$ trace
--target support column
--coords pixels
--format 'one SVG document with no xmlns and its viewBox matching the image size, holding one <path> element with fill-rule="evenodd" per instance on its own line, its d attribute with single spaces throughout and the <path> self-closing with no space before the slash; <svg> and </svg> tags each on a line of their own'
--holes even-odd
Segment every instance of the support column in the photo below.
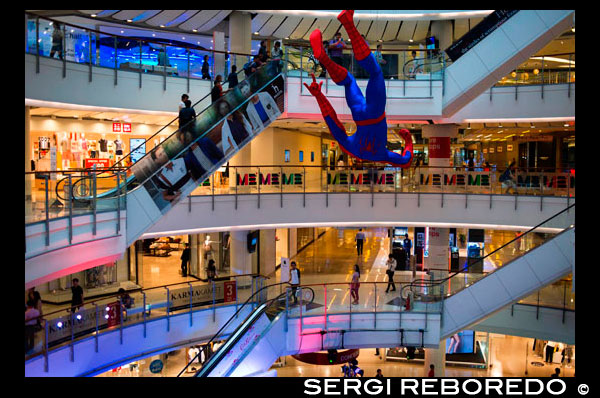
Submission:
<svg viewBox="0 0 600 398">
<path fill-rule="evenodd" d="M 290 258 L 294 257 L 297 253 L 297 228 L 289 228 L 289 232 L 288 236 L 289 240 L 289 256 Z"/>
<path fill-rule="evenodd" d="M 190 260 L 188 272 L 201 278 L 206 278 L 206 273 L 202 274 L 203 270 L 200 269 L 199 255 L 198 234 L 189 234 L 190 252 Z"/>
<path fill-rule="evenodd" d="M 449 250 L 449 228 L 435 228 L 429 227 L 428 246 L 429 244 L 429 255 L 425 260 L 425 267 L 429 269 L 434 269 L 438 270 L 440 269 L 449 270 L 449 259 L 450 255 Z"/>
<path fill-rule="evenodd" d="M 275 267 L 277 262 L 276 255 L 276 241 L 275 243 L 276 229 L 270 229 L 268 230 L 260 230 L 260 245 L 258 249 L 260 250 L 260 270 L 262 275 L 269 276 L 275 272 Z"/>
<path fill-rule="evenodd" d="M 252 21 L 250 13 L 239 11 L 233 11 L 229 16 L 229 51 L 238 53 L 251 54 Z M 244 64 L 247 62 L 247 58 L 236 56 L 235 58 L 238 72 L 242 69 Z"/>
<path fill-rule="evenodd" d="M 454 124 L 442 124 L 438 125 L 423 125 L 422 132 L 422 136 L 429 139 L 429 167 L 449 167 L 451 154 L 450 145 L 450 138 L 456 137 L 458 133 L 458 126 Z"/>
<path fill-rule="evenodd" d="M 434 366 L 434 375 L 436 378 L 445 376 L 446 347 L 446 339 L 440 341 L 438 348 L 434 349 L 430 348 L 426 348 L 425 352 L 423 376 L 427 377 L 431 364 L 435 365 Z"/>
<path fill-rule="evenodd" d="M 249 231 L 231 231 L 230 268 L 230 275 L 237 275 L 250 274 L 254 272 L 252 258 L 252 253 L 249 253 L 247 247 L 247 236 Z M 241 286 L 245 281 L 249 284 L 249 279 L 244 278 L 239 280 L 238 282 Z"/>
<path fill-rule="evenodd" d="M 25 172 L 31 172 L 31 161 L 33 157 L 33 151 L 31 138 L 30 125 L 30 106 L 25 106 Z M 34 175 L 27 175 L 25 178 L 25 203 L 31 202 L 32 198 L 32 188 L 34 179 Z"/>
</svg>

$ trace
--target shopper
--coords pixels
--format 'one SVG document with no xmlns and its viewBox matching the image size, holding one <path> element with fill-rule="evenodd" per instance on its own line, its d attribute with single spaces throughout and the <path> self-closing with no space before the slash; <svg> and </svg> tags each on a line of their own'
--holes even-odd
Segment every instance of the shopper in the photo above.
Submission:
<svg viewBox="0 0 600 398">
<path fill-rule="evenodd" d="M 25 313 L 25 353 L 29 352 L 34 346 L 34 338 L 35 334 L 36 326 L 38 322 L 38 318 L 40 315 L 39 311 L 35 308 L 35 304 L 33 300 L 27 300 L 27 307 Z"/>
<path fill-rule="evenodd" d="M 359 294 L 360 280 L 359 282 L 360 276 L 360 269 L 358 264 L 355 264 L 354 268 L 354 272 L 352 275 L 352 279 L 350 287 L 351 295 L 351 297 L 355 300 L 351 303 L 358 306 L 359 303 Z"/>
<path fill-rule="evenodd" d="M 217 75 L 214 81 L 214 86 L 212 90 L 211 91 L 211 97 L 212 103 L 214 103 L 219 100 L 224 93 L 223 91 L 222 84 L 222 77 L 221 75 Z"/>
<path fill-rule="evenodd" d="M 190 253 L 189 243 L 185 243 L 185 246 L 183 250 L 180 258 L 181 260 L 181 267 L 182 275 L 183 277 L 187 277 L 188 266 L 190 259 L 191 251 Z"/>
<path fill-rule="evenodd" d="M 231 89 L 238 85 L 237 66 L 235 65 L 234 64 L 231 68 L 231 72 L 228 77 L 228 85 L 229 89 Z"/>
<path fill-rule="evenodd" d="M 384 378 L 384 374 L 383 376 L 382 371 L 381 369 L 377 369 L 377 372 L 375 378 Z"/>
<path fill-rule="evenodd" d="M 58 53 L 59 59 L 63 60 L 63 42 L 64 34 L 61 28 L 60 23 L 54 22 L 52 37 L 52 45 L 50 53 L 50 57 L 53 58 L 55 53 Z"/>
<path fill-rule="evenodd" d="M 468 163 L 468 171 L 474 171 L 474 161 L 473 156 L 472 154 L 469 158 Z"/>
<path fill-rule="evenodd" d="M 124 288 L 119 288 L 118 290 L 119 298 L 123 307 L 126 309 L 132 308 L 133 304 L 133 300 L 130 295 L 126 292 Z"/>
<path fill-rule="evenodd" d="M 435 373 L 434 368 L 435 368 L 434 364 L 430 364 L 430 369 L 428 373 L 428 377 L 433 378 L 431 377 L 435 377 Z"/>
<path fill-rule="evenodd" d="M 186 146 L 191 143 L 193 135 L 191 131 L 191 125 L 188 125 L 196 116 L 195 110 L 191 106 L 192 104 L 190 100 L 186 99 L 184 102 L 185 107 L 179 110 L 179 130 L 177 133 L 180 142 L 182 142 L 184 146 Z"/>
<path fill-rule="evenodd" d="M 71 287 L 72 293 L 71 310 L 74 311 L 78 310 L 82 305 L 83 307 L 84 294 L 83 290 L 81 286 L 79 286 L 79 279 L 77 278 L 73 278 Z"/>
<path fill-rule="evenodd" d="M 266 44 L 266 40 L 262 40 L 260 43 L 260 47 L 258 52 L 258 56 L 260 57 L 261 62 L 265 63 L 266 62 L 268 57 Z"/>
<path fill-rule="evenodd" d="M 212 79 L 211 78 L 209 71 L 210 67 L 209 62 L 209 56 L 207 55 L 205 55 L 203 59 L 203 62 L 201 70 L 202 75 L 202 79 L 208 80 Z"/>
<path fill-rule="evenodd" d="M 556 367 L 558 368 L 555 368 L 555 373 L 554 373 L 549 377 L 554 378 L 560 378 L 560 368 Z"/>
<path fill-rule="evenodd" d="M 393 279 L 395 270 L 397 265 L 397 261 L 394 258 L 392 254 L 389 254 L 388 259 L 386 263 L 387 267 L 386 273 L 388 277 L 388 284 L 385 292 L 388 293 L 391 286 L 392 290 L 392 291 L 396 291 L 395 285 Z"/>
<path fill-rule="evenodd" d="M 412 242 L 409 238 L 408 232 L 406 235 L 405 233 L 405 238 L 403 241 L 403 247 L 406 252 L 406 257 L 408 262 L 410 259 L 410 255 L 412 246 Z"/>
<path fill-rule="evenodd" d="M 545 350 L 545 362 L 548 363 L 552 363 L 553 361 L 553 356 L 556 343 L 552 341 L 548 341 Z"/>
<path fill-rule="evenodd" d="M 343 57 L 343 50 L 347 47 L 342 37 L 341 32 L 337 32 L 334 37 L 329 43 L 329 56 L 332 61 L 341 66 L 345 68 L 345 63 Z"/>
<path fill-rule="evenodd" d="M 362 232 L 362 228 L 360 228 L 356 235 L 355 239 L 356 243 L 357 251 L 357 256 L 358 256 L 362 255 L 363 251 L 363 246 L 365 238 L 365 234 Z"/>
<path fill-rule="evenodd" d="M 209 282 L 214 281 L 217 276 L 217 272 L 215 264 L 215 261 L 212 259 L 210 259 L 208 263 L 207 270 L 207 278 Z"/>
<path fill-rule="evenodd" d="M 273 48 L 271 52 L 271 57 L 273 62 L 276 62 L 278 73 L 281 73 L 282 68 L 282 64 L 283 52 L 281 48 L 281 43 L 280 41 L 276 41 Z"/>
<path fill-rule="evenodd" d="M 188 100 L 189 98 L 188 94 L 182 94 L 180 103 L 179 104 L 179 111 L 181 111 L 181 109 L 185 108 L 185 100 Z"/>
<path fill-rule="evenodd" d="M 376 61 L 381 65 L 388 63 L 383 59 L 382 50 L 382 44 L 378 44 L 377 47 L 375 54 Z"/>
<path fill-rule="evenodd" d="M 298 269 L 295 261 L 292 261 L 290 265 L 291 267 L 289 273 L 289 281 L 292 287 L 292 295 L 294 300 L 294 304 L 297 304 L 298 300 L 297 299 L 296 293 L 297 289 L 300 284 L 300 270 Z"/>
<path fill-rule="evenodd" d="M 514 194 L 516 188 L 516 184 L 514 180 L 514 172 L 513 174 L 515 163 L 517 163 L 513 160 L 502 174 L 499 179 L 499 180 L 502 184 L 502 186 L 507 188 L 506 189 L 505 194 L 509 194 L 511 189 L 512 189 Z"/>
<path fill-rule="evenodd" d="M 400 247 L 395 248 L 393 253 L 395 257 L 396 260 L 397 270 L 408 270 L 409 266 L 408 268 L 407 252 L 402 246 L 398 246 Z"/>
</svg>

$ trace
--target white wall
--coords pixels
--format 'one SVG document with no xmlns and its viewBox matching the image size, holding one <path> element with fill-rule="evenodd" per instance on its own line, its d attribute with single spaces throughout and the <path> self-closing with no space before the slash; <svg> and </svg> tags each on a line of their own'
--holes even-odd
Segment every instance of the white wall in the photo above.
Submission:
<svg viewBox="0 0 600 398">
<path fill-rule="evenodd" d="M 88 81 L 89 66 L 85 64 L 67 63 L 66 77 L 62 78 L 62 60 L 40 57 L 40 74 L 36 73 L 35 62 L 35 56 L 31 54 L 25 54 L 25 98 L 66 103 L 119 108 L 164 111 L 177 111 L 182 92 L 189 94 L 193 103 L 206 95 L 210 92 L 210 82 L 205 80 L 190 79 L 190 88 L 189 93 L 187 89 L 187 80 L 183 78 L 167 77 L 166 92 L 163 88 L 163 76 L 158 75 L 142 74 L 142 89 L 139 88 L 139 73 L 124 71 L 117 71 L 117 86 L 114 85 L 114 69 L 92 67 L 92 82 Z M 210 97 L 206 105 L 210 105 Z"/>
</svg>

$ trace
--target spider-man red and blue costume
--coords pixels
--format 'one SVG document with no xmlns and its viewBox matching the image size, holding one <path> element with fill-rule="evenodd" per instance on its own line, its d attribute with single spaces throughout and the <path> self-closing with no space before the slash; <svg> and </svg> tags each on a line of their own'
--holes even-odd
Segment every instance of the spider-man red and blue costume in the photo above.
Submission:
<svg viewBox="0 0 600 398">
<path fill-rule="evenodd" d="M 367 85 L 365 98 L 359 88 L 354 77 L 343 67 L 332 61 L 327 55 L 322 44 L 322 35 L 318 29 L 311 33 L 310 40 L 314 56 L 326 68 L 335 84 L 344 86 L 346 99 L 353 118 L 357 126 L 357 130 L 354 135 L 348 136 L 343 125 L 339 120 L 335 111 L 321 90 L 322 82 L 318 85 L 313 73 L 311 86 L 305 85 L 312 95 L 316 98 L 325 121 L 330 131 L 345 152 L 360 159 L 386 163 L 405 168 L 410 166 L 413 154 L 412 138 L 408 130 L 403 129 L 398 132 L 405 142 L 405 147 L 401 154 L 390 151 L 386 148 L 387 140 L 387 124 L 385 112 L 386 94 L 384 76 L 376 60 L 369 47 L 356 28 L 353 21 L 353 10 L 344 10 L 338 15 L 338 19 L 346 30 L 352 43 L 353 52 L 357 61 L 369 74 L 369 80 Z"/>
</svg>

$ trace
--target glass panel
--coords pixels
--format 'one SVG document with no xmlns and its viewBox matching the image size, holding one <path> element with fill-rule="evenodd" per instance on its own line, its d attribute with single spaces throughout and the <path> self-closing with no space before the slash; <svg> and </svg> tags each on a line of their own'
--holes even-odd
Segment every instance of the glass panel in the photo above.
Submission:
<svg viewBox="0 0 600 398">
<path fill-rule="evenodd" d="M 40 56 L 50 56 L 51 52 L 54 57 L 59 58 L 62 51 L 62 36 L 63 38 L 62 28 L 55 29 L 54 22 L 41 18 L 39 20 L 39 35 L 38 39 Z M 54 51 L 51 50 L 54 46 Z"/>
<path fill-rule="evenodd" d="M 117 68 L 121 69 L 128 70 L 138 71 L 139 67 L 139 41 L 135 39 L 131 39 L 119 37 L 117 39 Z"/>
<path fill-rule="evenodd" d="M 97 45 L 99 45 L 99 57 L 97 60 L 97 65 L 100 66 L 110 68 L 114 68 L 115 64 L 115 37 L 103 34 L 98 34 Z"/>
<path fill-rule="evenodd" d="M 25 48 L 25 52 L 28 53 L 35 54 L 36 50 L 36 18 L 32 16 L 26 15 L 26 33 Z"/>
<path fill-rule="evenodd" d="M 167 46 L 166 49 L 168 64 L 169 67 L 174 69 L 168 69 L 170 75 L 182 77 L 187 77 L 188 71 L 188 60 L 186 48 L 180 47 L 171 46 Z"/>
<path fill-rule="evenodd" d="M 88 63 L 90 57 L 89 44 L 90 46 L 88 32 L 85 30 L 69 26 L 65 26 L 65 49 L 67 61 L 70 61 L 80 63 Z"/>
</svg>

